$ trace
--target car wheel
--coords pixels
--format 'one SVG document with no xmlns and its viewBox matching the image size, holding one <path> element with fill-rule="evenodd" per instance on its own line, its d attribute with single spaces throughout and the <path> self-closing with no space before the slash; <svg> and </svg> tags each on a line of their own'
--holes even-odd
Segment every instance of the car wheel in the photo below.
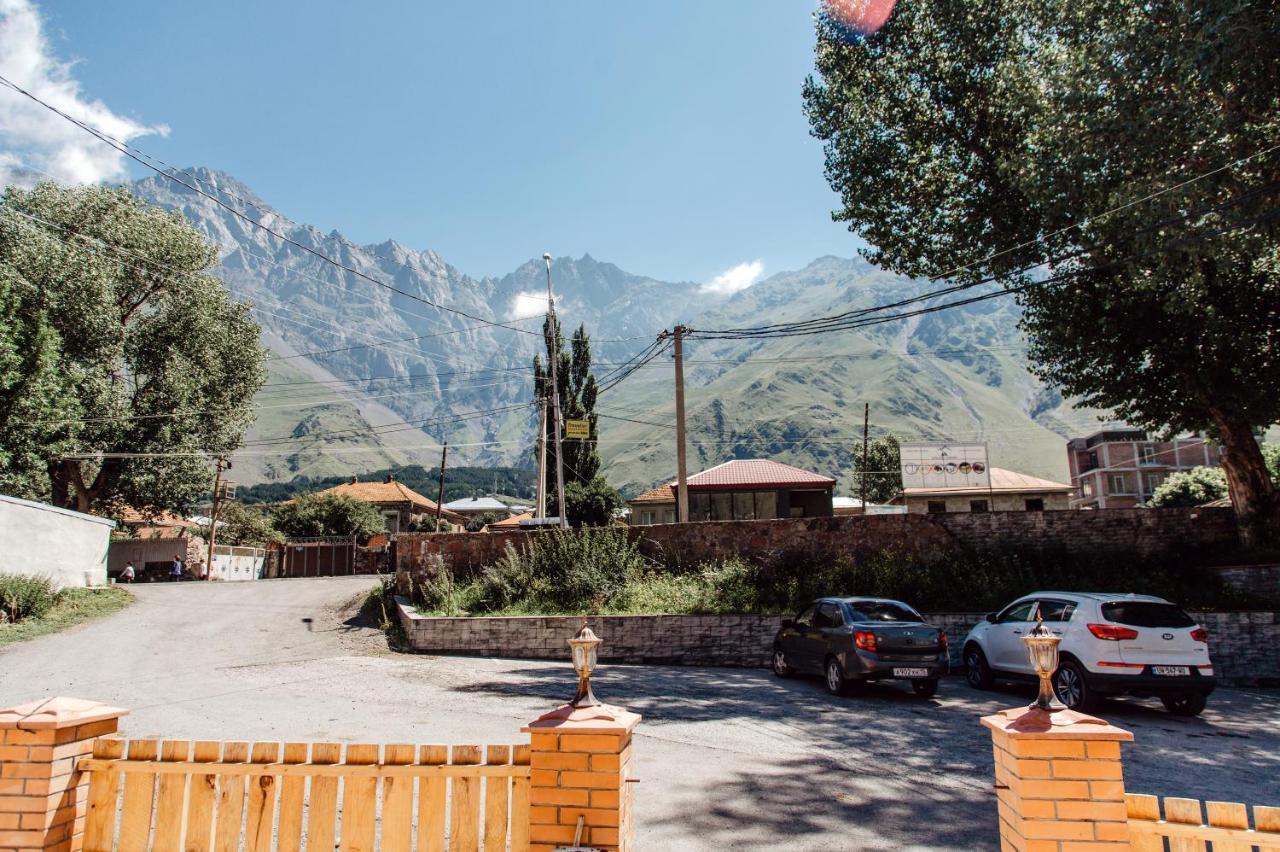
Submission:
<svg viewBox="0 0 1280 852">
<path fill-rule="evenodd" d="M 937 693 L 938 683 L 938 679 L 928 679 L 924 680 L 915 680 L 911 682 L 912 688 L 915 695 L 925 699 L 933 697 Z"/>
<path fill-rule="evenodd" d="M 836 658 L 832 657 L 827 660 L 825 668 L 825 683 L 829 692 L 834 695 L 844 695 L 848 690 L 848 683 L 845 678 L 842 666 Z"/>
<path fill-rule="evenodd" d="M 780 648 L 774 650 L 772 657 L 772 670 L 775 675 L 782 678 L 786 678 L 790 677 L 794 674 L 794 670 L 786 661 L 784 653 Z"/>
<path fill-rule="evenodd" d="M 1168 711 L 1175 715 L 1190 717 L 1198 716 L 1205 708 L 1207 701 L 1207 696 L 1201 693 L 1192 693 L 1183 695 L 1169 696 L 1164 696 L 1160 699 Z"/>
<path fill-rule="evenodd" d="M 966 668 L 966 678 L 969 685 L 976 689 L 987 690 L 994 685 L 994 676 L 980 647 L 975 644 L 971 644 L 965 648 L 964 661 Z"/>
<path fill-rule="evenodd" d="M 1098 705 L 1100 698 L 1094 689 L 1087 684 L 1083 669 L 1078 663 L 1069 660 L 1062 663 L 1053 676 L 1053 686 L 1059 700 L 1070 709 L 1085 713 L 1092 712 Z"/>
</svg>

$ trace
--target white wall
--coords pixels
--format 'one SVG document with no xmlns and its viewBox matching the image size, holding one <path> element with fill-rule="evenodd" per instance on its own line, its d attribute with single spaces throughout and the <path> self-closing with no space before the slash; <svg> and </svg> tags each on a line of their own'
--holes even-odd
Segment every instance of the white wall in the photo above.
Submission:
<svg viewBox="0 0 1280 852">
<path fill-rule="evenodd" d="M 90 572 L 88 582 L 97 585 L 106 583 L 108 549 L 114 521 L 7 496 L 0 495 L 0 572 L 50 577 L 61 587 L 87 585 L 86 572 Z"/>
</svg>

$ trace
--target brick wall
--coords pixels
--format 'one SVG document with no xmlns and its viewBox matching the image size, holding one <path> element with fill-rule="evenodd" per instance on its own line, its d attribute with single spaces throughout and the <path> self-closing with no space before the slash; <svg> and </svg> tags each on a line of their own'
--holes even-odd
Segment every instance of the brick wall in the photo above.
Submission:
<svg viewBox="0 0 1280 852">
<path fill-rule="evenodd" d="M 941 560 L 951 554 L 1013 547 L 1093 554 L 1102 553 L 1148 557 L 1162 554 L 1235 549 L 1238 545 L 1234 514 L 1230 508 L 964 513 L 928 515 L 882 515 L 661 525 L 629 528 L 628 532 L 645 554 L 669 565 L 690 565 L 737 556 L 757 558 L 782 550 L 797 549 L 858 558 L 893 549 L 925 562 Z M 414 574 L 423 571 L 431 554 L 442 554 L 456 576 L 463 579 L 501 556 L 508 543 L 520 548 L 541 532 L 515 531 L 483 534 L 400 534 L 394 541 L 391 560 L 396 571 Z"/>
<path fill-rule="evenodd" d="M 783 616 L 776 615 L 641 615 L 637 616 L 591 616 L 591 627 L 604 641 L 600 650 L 602 660 L 622 663 L 768 667 L 773 640 Z M 405 598 L 398 598 L 400 615 L 410 646 L 418 652 L 561 660 L 567 659 L 567 642 L 583 624 L 580 616 L 433 617 L 418 615 Z M 1209 631 L 1211 652 L 1218 676 L 1234 682 L 1280 681 L 1280 614 L 1273 612 L 1197 612 L 1192 614 Z M 928 622 L 944 629 L 948 636 L 953 666 L 959 668 L 962 643 L 969 630 L 983 618 L 983 613 L 926 613 Z"/>
</svg>

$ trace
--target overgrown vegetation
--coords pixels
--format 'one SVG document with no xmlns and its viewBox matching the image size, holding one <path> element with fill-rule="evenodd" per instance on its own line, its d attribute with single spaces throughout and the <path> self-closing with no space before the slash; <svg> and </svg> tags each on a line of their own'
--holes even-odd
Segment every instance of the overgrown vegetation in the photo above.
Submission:
<svg viewBox="0 0 1280 852">
<path fill-rule="evenodd" d="M 1220 468 L 1196 467 L 1190 470 L 1175 472 L 1168 477 L 1157 487 L 1147 505 L 1153 507 L 1194 507 L 1223 498 L 1227 495 L 1227 483 L 1225 475 Z"/>
<path fill-rule="evenodd" d="M 754 562 L 736 559 L 676 571 L 647 560 L 621 531 L 584 529 L 541 536 L 521 550 L 508 546 L 505 555 L 468 582 L 457 582 L 445 564 L 437 559 L 413 593 L 421 611 L 438 615 L 713 613 L 793 612 L 812 599 L 828 595 L 868 595 L 901 599 L 924 611 L 989 611 L 1035 589 L 1131 592 L 1160 595 L 1192 609 L 1261 609 L 1278 604 L 1227 586 L 1214 573 L 1180 562 L 1075 556 L 1065 553 L 1008 550 L 964 556 L 926 566 L 900 553 L 886 552 L 860 561 L 798 550 L 779 551 Z"/>
<path fill-rule="evenodd" d="M 43 592 L 38 585 L 12 582 L 31 578 L 0 575 L 0 601 L 19 587 L 27 590 L 21 594 L 36 597 L 38 614 L 21 615 L 16 623 L 7 620 L 11 615 L 5 603 L 6 615 L 0 619 L 0 647 L 62 630 L 88 620 L 115 612 L 130 604 L 133 598 L 125 591 L 118 588 L 96 589 L 72 588 L 56 592 L 49 586 Z"/>
<path fill-rule="evenodd" d="M 31 618 L 41 618 L 52 608 L 60 595 L 51 578 L 11 574 L 0 574 L 0 622 L 14 623 Z"/>
<path fill-rule="evenodd" d="M 387 635 L 388 643 L 393 650 L 403 650 L 408 648 L 408 642 L 396 613 L 394 582 L 394 575 L 379 575 L 379 584 L 372 589 L 361 607 L 362 615 L 375 624 Z"/>
<path fill-rule="evenodd" d="M 341 494 L 308 494 L 277 507 L 274 513 L 274 527 L 289 539 L 312 537 L 352 536 L 362 541 L 384 530 L 385 522 L 379 510 L 371 504 Z"/>
</svg>

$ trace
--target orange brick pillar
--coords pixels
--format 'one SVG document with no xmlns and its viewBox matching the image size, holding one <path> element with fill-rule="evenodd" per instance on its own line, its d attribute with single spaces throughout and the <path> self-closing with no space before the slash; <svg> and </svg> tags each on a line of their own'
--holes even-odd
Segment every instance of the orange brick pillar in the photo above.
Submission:
<svg viewBox="0 0 1280 852">
<path fill-rule="evenodd" d="M 992 733 L 1002 850 L 1019 852 L 1128 852 L 1130 845 L 1120 747 L 1120 743 L 1133 741 L 1133 735 L 1100 719 L 1067 710 L 1052 714 L 1026 708 L 1003 711 L 980 720 Z"/>
<path fill-rule="evenodd" d="M 78 850 L 82 848 L 88 790 L 88 775 L 76 770 L 76 760 L 92 751 L 94 739 L 116 732 L 119 719 L 128 711 L 94 702 L 68 698 L 53 698 L 0 710 L 0 849 L 28 852 L 35 850 Z"/>
<path fill-rule="evenodd" d="M 530 839 L 532 852 L 549 852 L 558 846 L 572 846 L 581 817 L 580 845 L 621 852 L 634 849 L 634 820 L 632 814 L 631 748 L 632 734 L 641 717 L 623 709 L 606 705 L 578 708 L 565 705 L 528 724 L 523 730 L 531 735 Z"/>
</svg>

